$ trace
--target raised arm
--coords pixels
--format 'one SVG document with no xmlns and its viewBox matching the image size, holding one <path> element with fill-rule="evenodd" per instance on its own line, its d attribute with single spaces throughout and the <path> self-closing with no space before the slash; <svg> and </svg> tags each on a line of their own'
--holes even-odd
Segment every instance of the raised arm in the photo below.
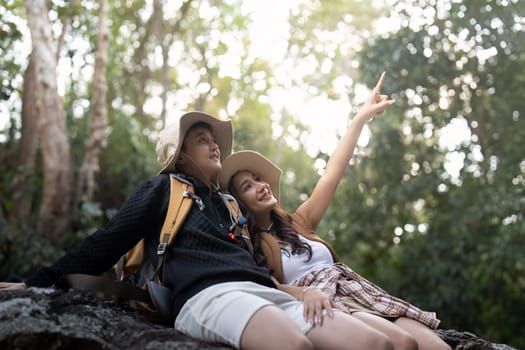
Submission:
<svg viewBox="0 0 525 350">
<path fill-rule="evenodd" d="M 387 95 L 381 95 L 380 92 L 385 76 L 383 72 L 376 85 L 364 104 L 349 124 L 347 130 L 329 159 L 324 172 L 315 187 L 310 197 L 298 207 L 297 212 L 310 224 L 312 228 L 316 228 L 326 212 L 335 193 L 337 187 L 353 154 L 357 141 L 365 123 L 369 121 L 373 116 L 380 114 L 387 108 L 393 104 L 395 100 L 390 100 Z"/>
</svg>

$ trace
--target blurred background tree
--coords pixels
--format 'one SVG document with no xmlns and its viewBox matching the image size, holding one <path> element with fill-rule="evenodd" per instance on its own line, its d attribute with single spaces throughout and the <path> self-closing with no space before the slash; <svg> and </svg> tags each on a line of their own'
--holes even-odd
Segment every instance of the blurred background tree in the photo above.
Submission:
<svg viewBox="0 0 525 350">
<path fill-rule="evenodd" d="M 24 85 L 24 76 L 33 75 L 29 58 L 31 44 L 24 2 L 8 0 L 0 4 L 0 78 L 0 279 L 20 280 L 54 259 L 111 217 L 134 186 L 159 171 L 153 150 L 157 133 L 173 116 L 195 108 L 233 121 L 235 130 L 234 148 L 260 150 L 283 168 L 282 205 L 292 211 L 311 191 L 341 133 L 383 70 L 388 73 L 383 91 L 397 100 L 395 106 L 368 124 L 333 203 L 318 232 L 335 246 L 341 258 L 354 269 L 385 289 L 428 310 L 436 310 L 444 328 L 467 330 L 490 340 L 524 348 L 523 327 L 525 280 L 525 192 L 525 107 L 525 3 L 514 0 L 446 1 L 425 0 L 370 2 L 305 0 L 293 2 L 265 2 L 272 15 L 263 22 L 263 36 L 279 27 L 281 39 L 270 50 L 278 55 L 257 54 L 254 20 L 262 8 L 250 13 L 248 0 L 108 1 L 108 48 L 105 66 L 107 125 L 104 130 L 107 146 L 100 150 L 93 197 L 78 196 L 68 208 L 72 226 L 55 241 L 37 227 L 44 186 L 43 149 L 34 126 L 37 119 L 29 103 L 35 86 Z M 94 75 L 101 28 L 99 1 L 46 2 L 57 63 L 57 85 L 63 104 L 71 155 L 72 185 L 77 182 L 92 131 L 97 85 Z M 278 14 L 285 14 L 282 26 L 277 22 Z"/>
</svg>

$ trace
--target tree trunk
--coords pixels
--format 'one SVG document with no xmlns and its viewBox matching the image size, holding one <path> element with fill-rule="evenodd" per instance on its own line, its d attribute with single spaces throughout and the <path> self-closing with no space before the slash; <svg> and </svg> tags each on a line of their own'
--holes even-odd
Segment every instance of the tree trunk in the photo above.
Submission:
<svg viewBox="0 0 525 350">
<path fill-rule="evenodd" d="M 19 223 L 29 222 L 27 219 L 31 216 L 32 198 L 34 193 L 32 186 L 34 174 L 35 162 L 38 146 L 38 124 L 36 102 L 36 81 L 34 60 L 31 55 L 24 76 L 22 103 L 21 122 L 22 127 L 20 140 L 18 146 L 14 165 L 17 170 L 17 176 L 14 180 L 13 186 L 14 202 L 12 210 L 9 211 L 9 221 L 15 220 Z"/>
<path fill-rule="evenodd" d="M 93 112 L 91 122 L 91 129 L 78 179 L 76 201 L 92 201 L 95 189 L 95 176 L 99 169 L 99 156 L 101 151 L 107 144 L 107 137 L 106 133 L 108 122 L 106 99 L 107 86 L 105 74 L 108 54 L 108 40 L 109 36 L 108 21 L 108 4 L 107 0 L 101 0 L 99 3 L 99 28 L 95 64 L 93 88 Z"/>
<path fill-rule="evenodd" d="M 44 0 L 25 0 L 25 4 L 32 41 L 32 56 L 35 66 L 35 91 L 37 92 L 36 105 L 39 123 L 38 127 L 42 153 L 43 165 L 43 190 L 38 221 L 38 232 L 53 241 L 57 241 L 70 227 L 72 177 L 71 170 L 71 158 L 69 141 L 67 136 L 65 114 L 62 103 L 57 91 L 56 68 L 57 63 L 56 52 L 52 44 L 51 26 L 48 17 L 48 11 Z"/>
</svg>

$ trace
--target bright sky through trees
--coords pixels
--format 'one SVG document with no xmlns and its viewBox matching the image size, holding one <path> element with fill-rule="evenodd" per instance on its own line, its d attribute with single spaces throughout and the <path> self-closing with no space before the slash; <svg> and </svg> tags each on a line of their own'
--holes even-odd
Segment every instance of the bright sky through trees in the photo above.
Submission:
<svg viewBox="0 0 525 350">
<path fill-rule="evenodd" d="M 350 101 L 343 99 L 335 101 L 322 96 L 312 96 L 306 93 L 301 86 L 293 86 L 288 89 L 280 89 L 274 90 L 270 100 L 275 111 L 285 108 L 298 119 L 311 127 L 312 136 L 307 140 L 311 144 L 295 145 L 297 147 L 306 147 L 313 156 L 318 150 L 331 154 L 337 143 L 338 130 L 345 130 L 351 108 Z M 301 1 L 297 0 L 271 0 L 267 1 L 247 0 L 243 4 L 253 20 L 251 31 L 252 46 L 250 50 L 254 55 L 263 57 L 273 63 L 279 69 L 286 69 L 286 41 L 291 29 L 288 24 L 288 12 Z M 452 151 L 447 158 L 446 169 L 453 178 L 458 177 L 463 164 L 463 158 L 452 150 L 461 143 L 469 141 L 471 133 L 467 124 L 463 118 L 453 120 L 440 137 L 440 146 Z M 393 17 L 382 17 L 377 19 L 375 28 L 382 33 L 398 29 L 400 19 Z M 369 93 L 369 88 L 356 81 L 356 85 L 357 105 L 361 104 Z M 371 136 L 369 129 L 365 127 L 358 142 L 359 146 L 365 146 Z M 340 88 L 343 92 L 345 87 L 343 83 Z M 388 84 L 388 73 L 384 85 Z M 429 17 L 422 13 L 420 18 Z M 294 66 L 294 70 L 302 69 Z M 300 71 L 294 74 L 302 74 Z"/>
<path fill-rule="evenodd" d="M 249 27 L 250 31 L 251 46 L 247 49 L 252 57 L 262 57 L 272 65 L 280 85 L 270 90 L 268 100 L 275 115 L 274 137 L 279 137 L 281 132 L 277 118 L 285 111 L 311 128 L 311 136 L 304 140 L 288 138 L 287 142 L 294 148 L 305 147 L 313 157 L 319 150 L 328 154 L 335 148 L 340 131 L 345 129 L 352 110 L 351 101 L 344 97 L 338 100 L 329 99 L 325 96 L 311 96 L 303 86 L 294 86 L 287 80 L 289 76 L 306 74 L 311 70 L 319 67 L 296 66 L 286 58 L 287 41 L 291 30 L 288 20 L 289 11 L 298 5 L 302 0 L 271 0 L 265 1 L 247 0 L 243 2 L 242 10 L 249 15 L 252 21 Z M 80 75 L 91 76 L 93 67 L 85 66 L 81 69 L 81 63 L 75 61 L 75 56 L 71 57 L 62 57 L 59 62 L 59 68 L 57 72 L 59 92 L 62 96 L 68 79 Z M 451 122 L 441 135 L 440 144 L 443 148 L 452 150 L 456 145 L 469 140 L 470 132 L 467 124 L 460 118 Z M 354 84 L 357 95 L 356 105 L 361 104 L 371 88 L 364 86 L 357 81 L 353 82 L 344 80 L 334 83 L 335 88 L 344 96 L 347 84 Z M 13 49 L 21 61 L 28 56 L 30 49 L 30 37 L 25 23 L 21 22 L 19 27 L 26 37 L 25 45 L 18 44 Z M 447 171 L 455 178 L 463 165 L 463 159 L 452 151 L 447 158 Z M 9 126 L 9 105 L 21 103 L 12 97 L 12 100 L 0 102 L 0 130 Z M 240 78 L 234 57 L 226 57 L 221 64 L 222 74 Z M 398 27 L 398 20 L 392 17 L 386 18 L 378 18 L 376 27 L 383 31 L 394 30 Z M 159 96 L 153 96 L 145 102 L 144 110 L 160 115 L 161 109 Z M 73 44 L 82 54 L 76 57 L 88 55 L 87 41 L 76 40 Z M 359 146 L 365 146 L 372 135 L 366 126 L 359 141 Z M 167 107 L 181 105 L 180 101 L 170 99 Z M 168 124 L 171 116 L 182 112 L 172 108 L 168 113 Z M 203 15 L 218 9 L 202 8 Z M 79 103 L 79 116 L 83 115 L 82 103 Z M 187 71 L 187 81 L 191 80 L 192 72 Z M 153 52 L 151 55 L 153 59 L 161 54 Z M 482 52 L 481 55 L 489 56 L 491 52 Z M 388 85 L 388 71 L 384 85 Z M 61 28 L 53 28 L 59 33 Z M 237 50 L 246 50 L 240 46 Z M 421 18 L 426 17 L 421 13 Z"/>
</svg>

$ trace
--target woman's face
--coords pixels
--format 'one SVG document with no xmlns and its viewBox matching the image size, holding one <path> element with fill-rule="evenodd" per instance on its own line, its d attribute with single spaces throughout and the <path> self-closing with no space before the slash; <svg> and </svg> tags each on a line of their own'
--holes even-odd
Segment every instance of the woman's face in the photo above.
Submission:
<svg viewBox="0 0 525 350">
<path fill-rule="evenodd" d="M 183 150 L 178 160 L 177 165 L 189 175 L 193 175 L 200 178 L 202 176 L 208 179 L 213 179 L 222 167 L 220 156 L 220 150 L 210 129 L 203 127 L 194 127 L 189 130 L 185 137 L 183 145 Z"/>
<path fill-rule="evenodd" d="M 231 185 L 235 195 L 243 202 L 254 215 L 269 213 L 274 208 L 277 203 L 277 199 L 274 197 L 269 185 L 250 171 L 243 170 L 234 175 L 231 181 Z"/>
</svg>

